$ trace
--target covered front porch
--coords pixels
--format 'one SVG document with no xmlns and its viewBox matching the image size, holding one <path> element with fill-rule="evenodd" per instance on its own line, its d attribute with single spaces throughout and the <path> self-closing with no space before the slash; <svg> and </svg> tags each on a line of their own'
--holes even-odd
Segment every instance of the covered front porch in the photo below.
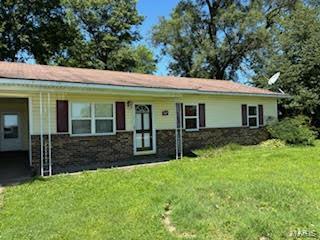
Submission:
<svg viewBox="0 0 320 240">
<path fill-rule="evenodd" d="M 32 169 L 30 166 L 29 159 L 28 155 L 29 155 L 27 151 L 13 151 L 9 152 L 0 152 L 0 186 L 4 186 L 5 185 L 23 181 L 28 180 L 32 177 Z"/>
<path fill-rule="evenodd" d="M 31 169 L 30 146 L 29 111 L 29 99 L 26 97 L 16 95 L 16 96 L 5 94 L 1 94 L 0 97 L 0 185 L 4 185 L 10 183 L 27 179 L 31 177 Z"/>
</svg>

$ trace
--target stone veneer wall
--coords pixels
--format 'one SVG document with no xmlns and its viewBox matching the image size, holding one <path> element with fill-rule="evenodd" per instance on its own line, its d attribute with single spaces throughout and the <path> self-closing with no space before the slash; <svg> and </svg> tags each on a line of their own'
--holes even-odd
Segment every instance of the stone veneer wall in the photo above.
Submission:
<svg viewBox="0 0 320 240">
<path fill-rule="evenodd" d="M 67 134 L 60 134 L 52 135 L 52 166 L 54 173 L 61 172 L 66 170 L 75 171 L 88 168 L 88 166 L 97 167 L 102 167 L 115 166 L 122 162 L 128 164 L 135 159 L 133 152 L 133 132 L 117 132 L 117 135 L 103 136 L 72 137 Z M 236 143 L 244 145 L 256 144 L 269 138 L 269 135 L 265 129 L 261 128 L 257 129 L 243 128 L 213 128 L 209 129 L 202 129 L 192 132 L 183 131 L 183 140 L 184 152 L 189 152 L 192 150 L 209 146 L 219 146 L 231 143 Z M 175 157 L 175 147 L 176 143 L 175 130 L 156 130 L 157 137 L 156 141 L 157 154 L 152 157 Z M 40 170 L 40 136 L 35 134 L 32 138 L 32 152 L 34 167 Z M 44 136 L 44 143 L 47 144 L 47 136 Z"/>
</svg>

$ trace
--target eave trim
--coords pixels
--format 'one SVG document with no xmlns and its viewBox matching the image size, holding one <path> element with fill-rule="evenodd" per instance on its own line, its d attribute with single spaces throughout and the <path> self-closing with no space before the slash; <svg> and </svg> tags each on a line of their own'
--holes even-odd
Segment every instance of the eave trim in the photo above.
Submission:
<svg viewBox="0 0 320 240">
<path fill-rule="evenodd" d="M 187 94 L 212 95 L 218 95 L 241 96 L 263 97 L 278 98 L 289 98 L 290 96 L 285 94 L 279 93 L 270 94 L 256 93 L 231 92 L 213 91 L 205 91 L 190 89 L 163 88 L 150 87 L 128 86 L 113 85 L 109 84 L 85 83 L 70 82 L 58 81 L 42 80 L 22 79 L 4 78 L 0 78 L 0 85 L 15 86 L 21 86 L 43 88 L 55 88 L 59 89 L 72 88 L 83 89 L 83 88 L 95 90 L 104 90 L 127 91 L 136 91 L 152 93 L 164 93 Z"/>
</svg>

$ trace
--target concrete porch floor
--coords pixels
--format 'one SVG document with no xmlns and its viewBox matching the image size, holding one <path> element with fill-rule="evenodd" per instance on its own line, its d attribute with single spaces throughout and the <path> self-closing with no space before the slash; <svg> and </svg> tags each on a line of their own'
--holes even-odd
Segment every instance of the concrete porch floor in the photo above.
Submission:
<svg viewBox="0 0 320 240">
<path fill-rule="evenodd" d="M 31 178 L 32 176 L 32 171 L 29 165 L 28 156 L 28 152 L 20 151 L 18 152 L 0 152 L 0 186 L 3 186 L 11 184 L 25 181 Z"/>
</svg>

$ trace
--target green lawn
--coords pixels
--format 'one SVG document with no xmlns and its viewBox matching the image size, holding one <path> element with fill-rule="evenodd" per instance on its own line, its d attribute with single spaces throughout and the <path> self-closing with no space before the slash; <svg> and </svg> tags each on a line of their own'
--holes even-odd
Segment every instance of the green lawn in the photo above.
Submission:
<svg viewBox="0 0 320 240">
<path fill-rule="evenodd" d="M 144 166 L 132 169 L 110 169 L 70 176 L 58 176 L 18 186 L 6 188 L 0 199 L 0 240 L 16 239 L 20 240 L 27 239 L 139 239 L 180 239 L 184 238 L 201 239 L 295 239 L 292 234 L 305 230 L 315 237 L 316 233 L 320 236 L 320 142 L 314 147 L 285 147 L 270 150 L 264 147 L 245 147 L 241 149 L 229 149 L 205 151 L 198 151 L 202 157 L 177 161 L 150 167 Z"/>
</svg>

